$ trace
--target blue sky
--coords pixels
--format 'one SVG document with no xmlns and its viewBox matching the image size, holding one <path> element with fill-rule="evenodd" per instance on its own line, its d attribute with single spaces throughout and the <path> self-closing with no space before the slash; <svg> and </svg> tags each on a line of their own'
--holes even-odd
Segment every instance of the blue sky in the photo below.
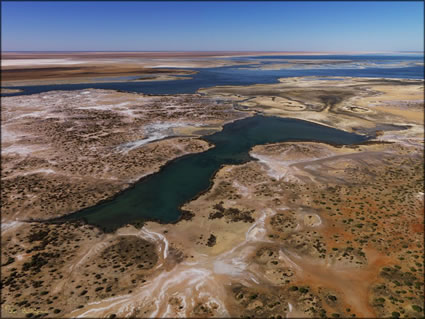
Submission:
<svg viewBox="0 0 425 319">
<path fill-rule="evenodd" d="M 79 2 L 12 2 L 2 1 L 2 50 L 36 50 L 40 51 L 59 50 L 120 50 L 125 51 L 142 50 L 252 50 L 297 51 L 423 51 L 424 43 L 423 2 L 263 2 Z"/>
</svg>

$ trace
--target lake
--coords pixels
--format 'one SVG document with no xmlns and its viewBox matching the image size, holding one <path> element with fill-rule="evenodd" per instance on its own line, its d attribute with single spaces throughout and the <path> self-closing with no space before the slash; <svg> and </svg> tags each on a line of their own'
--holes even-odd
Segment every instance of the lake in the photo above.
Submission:
<svg viewBox="0 0 425 319">
<path fill-rule="evenodd" d="M 225 125 L 222 131 L 202 138 L 216 146 L 202 153 L 187 155 L 172 161 L 165 165 L 159 172 L 146 177 L 129 189 L 124 191 L 113 198 L 98 205 L 76 212 L 55 221 L 75 220 L 82 219 L 107 231 L 111 231 L 126 224 L 140 221 L 153 220 L 168 223 L 177 221 L 181 215 L 180 207 L 209 188 L 215 172 L 223 165 L 244 163 L 253 160 L 249 155 L 249 150 L 256 145 L 288 141 L 318 141 L 336 144 L 351 144 L 365 141 L 367 137 L 299 120 L 262 116 L 258 115 Z M 104 82 L 100 83 L 47 85 L 13 87 L 25 90 L 19 93 L 1 95 L 6 96 L 26 95 L 56 90 L 108 89 L 149 94 L 172 94 L 195 93 L 201 88 L 225 85 L 243 85 L 276 83 L 279 78 L 307 76 L 329 77 L 335 76 L 424 79 L 424 66 L 416 63 L 423 62 L 423 55 L 403 55 L 399 56 L 383 55 L 364 55 L 358 56 L 338 55 L 327 56 L 283 56 L 235 57 L 230 59 L 243 62 L 249 61 L 259 63 L 255 66 L 244 65 L 213 68 L 193 69 L 199 72 L 190 76 L 185 80 L 139 82 Z M 276 70 L 262 70 L 257 66 L 266 66 L 275 63 L 290 63 L 292 59 L 312 60 L 350 60 L 350 63 L 342 63 L 285 68 Z M 401 62 L 404 66 L 396 65 Z"/>
<path fill-rule="evenodd" d="M 84 219 L 88 223 L 99 227 L 106 231 L 112 231 L 119 227 L 136 221 L 153 220 L 168 223 L 177 221 L 181 214 L 180 207 L 201 193 L 209 189 L 214 175 L 222 165 L 235 164 L 242 164 L 254 159 L 250 157 L 249 152 L 252 147 L 256 145 L 288 141 L 318 141 L 335 144 L 350 144 L 357 143 L 367 140 L 367 137 L 300 120 L 257 115 L 230 123 L 225 125 L 222 131 L 202 138 L 216 146 L 202 153 L 186 155 L 168 163 L 158 172 L 143 178 L 131 188 L 124 191 L 112 199 L 95 206 L 82 210 L 54 221 L 60 221 Z"/>
<path fill-rule="evenodd" d="M 79 90 L 91 88 L 117 90 L 149 94 L 187 94 L 194 93 L 201 88 L 225 85 L 275 84 L 279 78 L 306 76 L 339 76 L 420 79 L 424 79 L 424 66 L 415 65 L 400 67 L 391 67 L 396 63 L 423 63 L 423 56 L 388 56 L 366 55 L 355 56 L 345 55 L 323 55 L 319 56 L 272 56 L 231 58 L 232 60 L 257 62 L 260 66 L 279 62 L 279 60 L 289 60 L 298 59 L 315 61 L 327 59 L 338 60 L 349 60 L 353 63 L 346 64 L 326 65 L 320 68 L 314 67 L 301 69 L 297 68 L 274 70 L 264 70 L 244 65 L 226 67 L 194 69 L 178 68 L 198 71 L 197 74 L 186 76 L 188 80 L 158 81 L 134 82 L 108 82 L 96 83 L 20 86 L 12 87 L 24 90 L 21 93 L 3 94 L 1 96 L 13 96 L 35 94 L 55 90 Z M 134 80 L 141 76 L 133 76 Z"/>
</svg>

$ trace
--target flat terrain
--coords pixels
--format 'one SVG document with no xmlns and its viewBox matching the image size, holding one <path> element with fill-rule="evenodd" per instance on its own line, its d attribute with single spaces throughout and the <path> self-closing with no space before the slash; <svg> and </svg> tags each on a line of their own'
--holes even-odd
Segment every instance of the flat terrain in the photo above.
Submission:
<svg viewBox="0 0 425 319">
<path fill-rule="evenodd" d="M 423 81 L 357 78 L 322 78 L 285 78 L 275 84 L 210 88 L 191 95 L 150 96 L 104 90 L 56 91 L 33 95 L 2 98 L 2 316 L 23 317 L 27 314 L 51 317 L 125 317 L 213 317 L 236 316 L 266 317 L 423 317 L 424 275 Z M 68 214 L 113 196 L 141 177 L 156 171 L 168 161 L 188 153 L 201 152 L 212 146 L 197 137 L 203 132 L 219 130 L 222 125 L 255 113 L 302 119 L 352 132 L 377 134 L 373 140 L 360 145 L 338 147 L 316 142 L 289 142 L 255 146 L 250 153 L 255 160 L 242 165 L 223 166 L 216 174 L 211 188 L 184 206 L 193 216 L 173 224 L 144 223 L 124 226 L 112 234 L 82 223 L 45 224 L 38 221 Z"/>
<path fill-rule="evenodd" d="M 126 77 L 134 77 L 136 81 L 170 80 L 183 79 L 178 75 L 189 75 L 197 72 L 177 68 L 204 68 L 230 66 L 236 65 L 249 67 L 258 65 L 258 61 L 237 60 L 233 58 L 251 56 L 273 56 L 342 54 L 337 52 L 236 52 L 232 51 L 226 52 L 221 52 L 56 52 L 2 52 L 1 76 L 2 86 L 16 86 L 79 83 L 93 83 L 105 81 L 105 77 L 116 82 L 130 80 Z M 297 66 L 303 67 L 315 65 L 319 67 L 324 64 L 338 64 L 351 62 L 347 60 L 300 60 L 291 60 L 284 63 L 280 60 L 274 60 L 278 63 L 263 65 L 261 69 L 271 70 L 275 69 L 290 68 Z M 351 54 L 346 52 L 342 55 Z"/>
<path fill-rule="evenodd" d="M 224 97 L 234 100 L 239 101 L 239 105 L 247 110 L 259 112 L 269 115 L 297 118 L 349 131 L 374 128 L 380 124 L 394 125 L 413 124 L 423 124 L 423 80 L 391 80 L 372 78 L 331 77 L 297 77 L 293 78 L 283 78 L 276 84 L 260 84 L 248 86 L 231 86 L 215 87 L 199 90 L 199 92 L 216 97 Z"/>
<path fill-rule="evenodd" d="M 32 85 L 68 83 L 92 83 L 102 81 L 105 77 L 112 78 L 116 81 L 129 81 L 121 77 L 136 77 L 136 81 L 149 80 L 168 80 L 179 79 L 178 75 L 189 75 L 197 72 L 187 70 L 175 69 L 181 67 L 213 67 L 233 65 L 237 62 L 221 58 L 250 54 L 238 52 L 118 52 L 88 52 L 40 53 L 32 52 L 24 53 L 2 52 L 2 72 L 1 76 L 2 86 Z"/>
<path fill-rule="evenodd" d="M 22 68 L 10 68 L 2 70 L 2 81 L 7 81 L 4 83 L 11 83 L 8 81 L 15 81 L 15 83 L 24 80 L 42 80 L 46 83 L 46 80 L 60 79 L 79 78 L 81 79 L 93 77 L 103 77 L 112 76 L 116 77 L 125 76 L 142 76 L 149 75 L 156 76 L 165 74 L 168 75 L 189 75 L 194 73 L 193 71 L 169 69 L 161 69 L 145 68 L 139 65 L 123 64 L 125 65 L 90 65 L 82 64 L 77 66 L 74 65 L 57 67 L 53 66 L 49 67 L 34 67 L 30 68 L 26 67 Z M 153 79 L 150 77 L 144 77 L 147 79 Z"/>
<path fill-rule="evenodd" d="M 129 186 L 129 184 L 157 170 L 168 161 L 188 153 L 204 151 L 209 147 L 206 142 L 195 138 L 197 131 L 213 131 L 226 122 L 231 121 L 246 115 L 233 110 L 230 103 L 218 103 L 214 100 L 198 95 L 160 96 L 149 96 L 102 90 L 87 90 L 83 91 L 66 92 L 56 91 L 37 95 L 2 98 L 2 170 L 3 186 L 2 191 L 3 217 L 18 219 L 55 217 L 92 205 Z"/>
<path fill-rule="evenodd" d="M 187 52 L 181 51 L 152 51 L 148 52 L 1 52 L 2 59 L 25 59 L 32 58 L 36 59 L 45 58 L 68 58 L 72 57 L 87 58 L 101 58 L 105 57 L 112 58 L 128 58 L 132 57 L 139 58 L 186 58 L 209 57 L 245 56 L 266 55 L 316 55 L 341 54 L 337 52 L 323 52 L 289 51 L 222 51 L 191 51 Z M 343 54 L 352 54 L 349 52 L 345 52 Z"/>
</svg>

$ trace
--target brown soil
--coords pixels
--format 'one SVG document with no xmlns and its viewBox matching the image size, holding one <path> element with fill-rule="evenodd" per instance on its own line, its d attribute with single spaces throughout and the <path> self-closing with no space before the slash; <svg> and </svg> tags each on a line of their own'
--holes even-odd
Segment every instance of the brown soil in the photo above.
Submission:
<svg viewBox="0 0 425 319">
<path fill-rule="evenodd" d="M 412 118 L 386 109 L 374 110 L 374 103 L 418 111 L 421 81 L 350 79 L 337 82 L 306 79 L 285 80 L 285 84 L 209 89 L 206 96 L 192 95 L 157 97 L 97 90 L 70 92 L 50 92 L 30 97 L 2 98 L 2 317 L 23 317 L 27 312 L 46 317 L 212 317 L 407 317 L 423 317 L 424 283 L 423 194 L 423 127 Z M 202 151 L 210 147 L 193 137 L 182 137 L 152 142 L 122 153 L 117 146 L 147 137 L 141 128 L 156 123 L 190 122 L 181 132 L 193 132 L 194 123 L 216 128 L 229 121 L 248 115 L 233 111 L 231 102 L 214 103 L 214 96 L 242 102 L 247 97 L 254 99 L 248 109 L 283 116 L 312 119 L 317 122 L 348 130 L 354 127 L 360 131 L 373 128 L 378 124 L 406 125 L 406 130 L 388 130 L 384 127 L 375 143 L 338 147 L 315 142 L 269 144 L 254 147 L 250 154 L 259 161 L 222 167 L 215 176 L 210 190 L 182 207 L 192 217 L 171 225 L 146 222 L 141 229 L 126 225 L 110 235 L 88 225 L 21 223 L 19 217 L 61 215 L 78 207 L 86 207 L 128 185 L 134 177 L 152 172 L 169 160 L 187 153 Z M 289 103 L 291 98 L 304 107 L 296 111 Z"/>
<path fill-rule="evenodd" d="M 117 64 L 111 65 L 83 65 L 73 66 L 51 67 L 31 67 L 11 68 L 3 69 L 1 73 L 1 81 L 20 81 L 24 80 L 51 79 L 78 78 L 82 77 L 123 76 L 151 74 L 158 75 L 158 74 L 179 75 L 192 74 L 197 72 L 185 70 L 158 68 L 157 69 L 149 68 L 145 68 L 139 65 Z"/>
</svg>

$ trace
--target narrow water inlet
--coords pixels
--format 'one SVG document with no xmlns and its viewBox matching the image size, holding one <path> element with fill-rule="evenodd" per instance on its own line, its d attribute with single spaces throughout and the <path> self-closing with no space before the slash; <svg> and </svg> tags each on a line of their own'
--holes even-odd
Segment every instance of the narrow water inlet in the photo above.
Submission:
<svg viewBox="0 0 425 319">
<path fill-rule="evenodd" d="M 343 131 L 301 120 L 258 115 L 242 119 L 225 125 L 221 131 L 202 138 L 216 146 L 202 153 L 186 155 L 169 162 L 158 172 L 148 176 L 135 183 L 133 187 L 122 192 L 113 198 L 96 205 L 55 220 L 56 221 L 66 221 L 82 219 L 88 223 L 99 227 L 107 231 L 112 231 L 127 224 L 141 221 L 154 220 L 164 223 L 171 223 L 177 221 L 181 216 L 182 212 L 180 208 L 183 204 L 193 199 L 201 193 L 209 189 L 214 175 L 222 165 L 237 164 L 242 164 L 255 159 L 249 156 L 249 151 L 256 145 L 289 141 L 315 141 L 336 144 L 353 144 L 365 141 L 369 137 Z"/>
</svg>

